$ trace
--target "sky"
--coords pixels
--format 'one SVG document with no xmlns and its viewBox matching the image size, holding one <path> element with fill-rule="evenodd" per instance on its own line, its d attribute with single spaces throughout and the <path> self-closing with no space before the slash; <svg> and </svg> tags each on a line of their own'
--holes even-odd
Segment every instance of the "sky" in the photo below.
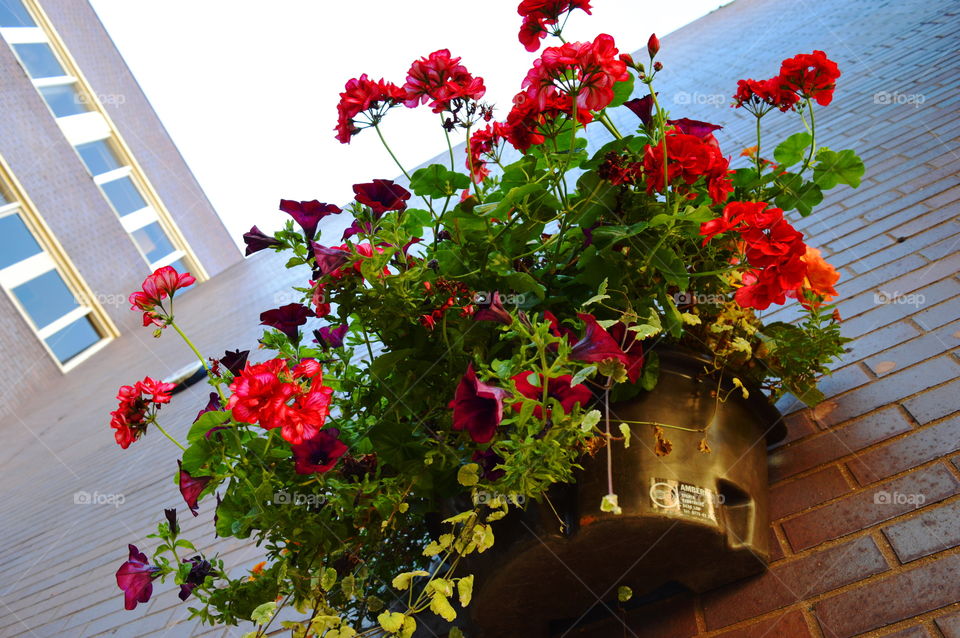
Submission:
<svg viewBox="0 0 960 638">
<path fill-rule="evenodd" d="M 235 241 L 254 224 L 267 231 L 281 227 L 287 216 L 276 209 L 280 199 L 311 200 L 342 204 L 352 199 L 352 184 L 400 174 L 372 130 L 362 131 L 348 146 L 335 141 L 336 106 L 345 81 L 363 73 L 402 84 L 411 61 L 446 47 L 475 75 L 483 76 L 487 90 L 484 100 L 499 105 L 495 117 L 502 120 L 536 54 L 527 52 L 516 38 L 521 20 L 516 11 L 519 1 L 456 2 L 436 0 L 339 2 L 320 0 L 91 0 L 92 5 Z M 563 34 L 568 41 L 592 40 L 598 32 L 611 34 L 621 51 L 632 52 L 644 47 L 651 32 L 663 36 L 726 3 L 718 0 L 594 0 L 592 15 L 574 11 Z M 407 169 L 419 165 L 447 148 L 438 116 L 424 106 L 414 110 L 398 107 L 390 112 L 381 127 L 389 143 Z"/>
</svg>

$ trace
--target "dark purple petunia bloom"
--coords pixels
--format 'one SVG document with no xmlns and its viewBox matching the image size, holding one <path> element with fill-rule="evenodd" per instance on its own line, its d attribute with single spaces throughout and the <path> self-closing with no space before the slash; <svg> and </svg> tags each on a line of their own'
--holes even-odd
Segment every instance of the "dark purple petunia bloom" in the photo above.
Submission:
<svg viewBox="0 0 960 638">
<path fill-rule="evenodd" d="M 207 560 L 203 559 L 198 555 L 182 562 L 191 564 L 191 568 L 185 583 L 181 585 L 180 591 L 178 595 L 181 601 L 185 601 L 196 587 L 202 585 L 207 576 L 212 572 L 212 566 Z"/>
<path fill-rule="evenodd" d="M 315 261 L 317 268 L 322 275 L 327 275 L 337 270 L 349 261 L 350 255 L 349 251 L 345 249 L 337 247 L 327 247 L 314 243 L 312 245 Z"/>
<path fill-rule="evenodd" d="M 474 319 L 480 321 L 493 321 L 508 325 L 512 324 L 513 318 L 503 305 L 498 291 L 495 291 L 483 300 L 478 300 L 478 308 L 474 315 Z"/>
<path fill-rule="evenodd" d="M 179 533 L 179 526 L 177 521 L 176 508 L 168 508 L 163 510 L 168 523 L 169 528 L 171 531 L 171 533 L 175 535 Z"/>
<path fill-rule="evenodd" d="M 325 473 L 333 468 L 339 459 L 348 449 L 346 445 L 338 439 L 339 430 L 332 428 L 327 428 L 319 431 L 315 436 L 309 439 L 304 439 L 301 444 L 291 444 L 295 465 L 295 471 L 299 474 Z"/>
<path fill-rule="evenodd" d="M 249 350 L 240 351 L 239 349 L 232 352 L 230 351 L 226 351 L 220 360 L 220 364 L 227 368 L 233 375 L 239 375 L 245 366 L 249 354 Z"/>
<path fill-rule="evenodd" d="M 179 473 L 179 488 L 182 496 L 194 517 L 198 516 L 198 499 L 203 490 L 213 478 L 209 476 L 193 477 L 182 466 L 182 462 L 178 459 Z"/>
<path fill-rule="evenodd" d="M 379 227 L 375 227 L 371 222 L 362 223 L 355 219 L 350 226 L 342 233 L 342 240 L 345 240 L 350 237 L 362 233 L 369 235 L 373 234 Z"/>
<path fill-rule="evenodd" d="M 276 246 L 282 246 L 283 243 L 268 235 L 259 230 L 255 224 L 249 232 L 243 234 L 243 240 L 246 245 L 245 257 L 259 251 Z"/>
<path fill-rule="evenodd" d="M 475 443 L 486 443 L 492 439 L 503 418 L 503 401 L 509 395 L 508 391 L 479 381 L 470 363 L 458 386 L 453 400 L 448 404 L 453 410 L 453 430 L 467 431 Z"/>
<path fill-rule="evenodd" d="M 372 183 L 357 184 L 353 186 L 356 202 L 369 206 L 374 214 L 374 218 L 378 219 L 386 212 L 396 210 L 404 210 L 406 206 L 406 201 L 411 197 L 411 193 L 401 186 L 396 184 L 392 180 L 374 179 Z"/>
<path fill-rule="evenodd" d="M 471 460 L 477 463 L 480 467 L 482 476 L 484 480 L 492 482 L 497 480 L 504 476 L 506 472 L 502 469 L 496 469 L 496 466 L 503 463 L 504 459 L 490 448 L 483 450 L 475 450 Z"/>
<path fill-rule="evenodd" d="M 219 396 L 216 392 L 211 392 L 206 406 L 198 412 L 197 416 L 194 421 L 194 423 L 204 414 L 211 411 L 217 411 L 221 409 L 221 406 Z"/>
<path fill-rule="evenodd" d="M 124 592 L 124 606 L 126 610 L 134 610 L 138 603 L 144 603 L 148 602 L 152 593 L 152 580 L 159 574 L 159 568 L 149 564 L 146 555 L 139 551 L 135 545 L 129 543 L 129 559 L 122 564 L 116 573 L 117 584 Z"/>
<path fill-rule="evenodd" d="M 676 127 L 681 133 L 695 136 L 702 139 L 705 139 L 712 135 L 713 131 L 720 130 L 724 127 L 706 122 L 685 118 L 681 118 L 676 120 L 667 120 L 667 123 Z"/>
<path fill-rule="evenodd" d="M 578 317 L 584 322 L 586 328 L 583 338 L 573 345 L 570 358 L 575 360 L 587 362 L 598 362 L 610 359 L 618 359 L 627 367 L 630 363 L 629 359 L 611 335 L 599 325 L 593 315 L 578 313 Z"/>
<path fill-rule="evenodd" d="M 290 200 L 280 200 L 280 210 L 291 215 L 303 230 L 307 241 L 313 240 L 319 222 L 324 218 L 332 214 L 338 214 L 342 212 L 340 208 L 331 204 L 322 203 L 316 200 L 298 202 Z"/>
<path fill-rule="evenodd" d="M 337 327 L 325 326 L 313 332 L 317 343 L 320 344 L 324 351 L 332 347 L 337 348 L 342 347 L 344 342 L 344 338 L 349 328 L 348 324 L 344 324 Z"/>
<path fill-rule="evenodd" d="M 298 328 L 306 323 L 308 317 L 312 316 L 313 312 L 304 305 L 297 303 L 292 303 L 279 308 L 266 311 L 260 314 L 261 325 L 272 327 L 282 332 L 293 342 L 297 341 L 299 336 L 299 332 Z"/>
<path fill-rule="evenodd" d="M 642 98 L 635 98 L 624 103 L 624 105 L 640 118 L 644 126 L 650 126 L 653 120 L 652 114 L 653 108 L 653 96 L 649 94 Z"/>
</svg>

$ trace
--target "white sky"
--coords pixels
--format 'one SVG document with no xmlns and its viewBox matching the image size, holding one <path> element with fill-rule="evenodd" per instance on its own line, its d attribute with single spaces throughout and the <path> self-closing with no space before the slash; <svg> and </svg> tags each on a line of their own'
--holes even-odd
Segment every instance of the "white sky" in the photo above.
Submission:
<svg viewBox="0 0 960 638">
<path fill-rule="evenodd" d="M 352 199 L 352 184 L 379 178 L 392 178 L 399 173 L 372 130 L 364 131 L 346 146 L 333 139 L 338 95 L 346 81 L 363 73 L 403 84 L 410 62 L 440 48 L 449 48 L 473 74 L 484 78 L 487 89 L 485 100 L 508 107 L 534 57 L 516 40 L 521 20 L 516 11 L 519 0 L 489 0 L 482 2 L 368 0 L 348 2 L 325 0 L 90 0 L 98 14 L 234 239 L 241 244 L 241 235 L 254 224 L 267 231 L 278 228 L 288 216 L 276 210 L 279 199 L 315 199 L 340 204 Z M 602 31 L 613 36 L 622 52 L 643 48 L 650 33 L 664 35 L 726 3 L 719 0 L 593 0 L 593 16 L 575 11 L 564 32 L 568 41 L 591 39 Z M 408 169 L 446 149 L 438 117 L 424 105 L 415 111 L 400 107 L 391 111 L 381 127 L 393 149 Z M 501 120 L 508 109 L 499 107 L 495 116 Z"/>
</svg>

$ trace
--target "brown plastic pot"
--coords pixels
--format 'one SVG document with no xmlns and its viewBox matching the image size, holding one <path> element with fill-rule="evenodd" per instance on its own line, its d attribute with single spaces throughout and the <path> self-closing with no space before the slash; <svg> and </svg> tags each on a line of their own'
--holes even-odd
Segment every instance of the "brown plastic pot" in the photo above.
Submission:
<svg viewBox="0 0 960 638">
<path fill-rule="evenodd" d="M 615 609 L 618 586 L 627 585 L 639 596 L 665 586 L 701 592 L 764 570 L 768 560 L 767 445 L 783 438 L 785 430 L 778 412 L 759 391 L 746 399 L 725 380 L 719 386 L 724 402 L 717 402 L 718 378 L 705 374 L 710 360 L 677 347 L 658 347 L 662 370 L 657 387 L 630 400 L 610 406 L 611 432 L 617 435 L 620 422 L 629 422 L 632 432 L 630 448 L 617 441 L 611 446 L 614 488 L 623 514 L 617 515 L 600 511 L 601 498 L 608 492 L 606 449 L 585 460 L 576 485 L 557 485 L 550 495 L 550 504 L 534 503 L 494 524 L 495 546 L 467 566 L 478 575 L 470 611 L 482 637 L 545 636 L 550 623 L 573 623 L 596 608 Z M 655 454 L 653 426 L 644 423 L 660 423 L 673 448 L 666 457 Z M 712 452 L 700 452 L 697 445 L 705 435 Z"/>
</svg>

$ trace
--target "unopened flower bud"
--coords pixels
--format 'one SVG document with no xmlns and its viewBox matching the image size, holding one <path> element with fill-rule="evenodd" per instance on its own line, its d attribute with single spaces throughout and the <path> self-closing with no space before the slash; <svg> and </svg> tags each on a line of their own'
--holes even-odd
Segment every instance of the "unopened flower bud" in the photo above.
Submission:
<svg viewBox="0 0 960 638">
<path fill-rule="evenodd" d="M 619 56 L 620 61 L 630 67 L 634 67 L 635 63 L 632 57 L 629 53 L 624 53 Z"/>
<path fill-rule="evenodd" d="M 648 53 L 651 59 L 656 56 L 660 49 L 660 42 L 655 34 L 651 34 L 647 44 Z"/>
<path fill-rule="evenodd" d="M 662 70 L 663 66 L 661 62 L 658 61 L 654 63 L 653 67 L 655 71 L 659 71 Z"/>
</svg>

